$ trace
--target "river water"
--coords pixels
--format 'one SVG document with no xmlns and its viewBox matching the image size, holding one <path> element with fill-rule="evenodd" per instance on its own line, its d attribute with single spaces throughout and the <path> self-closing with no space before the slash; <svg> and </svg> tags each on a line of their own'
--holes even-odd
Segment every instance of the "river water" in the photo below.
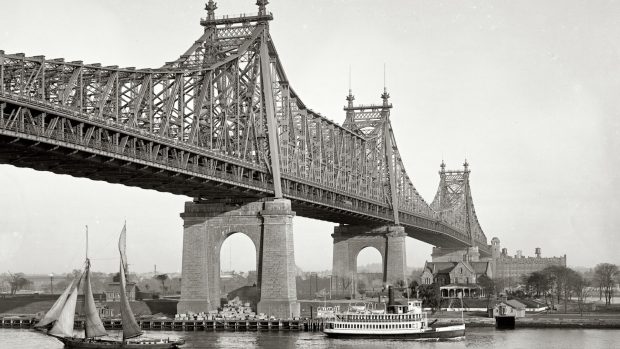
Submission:
<svg viewBox="0 0 620 349">
<path fill-rule="evenodd" d="M 146 336 L 155 338 L 182 337 L 188 343 L 182 348 L 227 348 L 250 349 L 254 348 L 277 349 L 281 348 L 318 349 L 323 348 L 364 349 L 368 348 L 395 349 L 407 348 L 440 349 L 479 348 L 555 348 L 570 349 L 585 348 L 589 349 L 608 348 L 620 348 L 620 330 L 578 329 L 532 329 L 498 330 L 491 328 L 469 328 L 464 339 L 455 341 L 435 342 L 407 340 L 383 340 L 331 339 L 318 332 L 288 332 L 284 331 L 262 332 L 170 332 L 158 331 L 148 332 Z M 33 330 L 17 329 L 0 329 L 0 349 L 63 349 L 62 343 L 55 339 Z"/>
</svg>

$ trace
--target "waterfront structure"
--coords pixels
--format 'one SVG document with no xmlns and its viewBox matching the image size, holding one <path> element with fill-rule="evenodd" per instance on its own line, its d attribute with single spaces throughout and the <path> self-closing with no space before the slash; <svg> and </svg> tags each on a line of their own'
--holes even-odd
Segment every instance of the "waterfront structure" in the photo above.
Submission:
<svg viewBox="0 0 620 349">
<path fill-rule="evenodd" d="M 470 193 L 467 164 L 463 175 L 447 173 L 438 193 L 440 205 L 428 205 L 415 188 L 402 163 L 390 119 L 389 95 L 384 87 L 381 105 L 354 105 L 351 91 L 347 97 L 346 120 L 342 126 L 310 109 L 294 91 L 286 75 L 269 30 L 273 15 L 266 10 L 267 0 L 257 0 L 258 14 L 215 17 L 216 4 L 211 0 L 206 4 L 207 16 L 199 22 L 205 31 L 179 58 L 156 69 L 123 68 L 19 54 L 0 53 L 0 163 L 172 193 L 195 198 L 185 205 L 181 297 L 178 312 L 214 310 L 219 304 L 219 253 L 222 242 L 233 233 L 248 234 L 257 248 L 258 311 L 284 318 L 300 316 L 296 297 L 292 221 L 296 215 L 339 223 L 334 232 L 334 249 L 343 253 L 334 263 L 334 278 L 349 276 L 355 269 L 354 260 L 363 244 L 380 247 L 384 263 L 384 283 L 404 282 L 405 236 L 446 248 L 476 247 L 483 256 L 492 252 L 477 220 Z M 451 192 L 461 184 L 463 191 Z"/>
<path fill-rule="evenodd" d="M 495 318 L 497 328 L 514 328 L 516 318 L 521 318 L 525 317 L 526 307 L 525 305 L 516 300 L 505 300 L 505 299 L 495 304 L 493 308 L 488 309 L 489 315 Z"/>
</svg>

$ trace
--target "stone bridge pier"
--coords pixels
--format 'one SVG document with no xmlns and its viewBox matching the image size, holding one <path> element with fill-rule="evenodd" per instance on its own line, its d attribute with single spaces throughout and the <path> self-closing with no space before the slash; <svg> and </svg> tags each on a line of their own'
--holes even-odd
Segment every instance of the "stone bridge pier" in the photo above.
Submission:
<svg viewBox="0 0 620 349">
<path fill-rule="evenodd" d="M 181 292 L 181 298 L 177 306 L 178 313 L 216 310 L 220 304 L 220 251 L 222 244 L 227 237 L 235 233 L 245 233 L 253 242 L 256 248 L 257 268 L 257 284 L 260 298 L 256 311 L 280 318 L 299 317 L 300 307 L 296 297 L 296 270 L 294 258 L 293 233 L 292 221 L 295 214 L 291 209 L 291 201 L 284 199 L 275 199 L 270 201 L 252 201 L 248 200 L 232 202 L 228 200 L 201 202 L 186 202 L 184 211 L 181 215 L 184 222 Z"/>
<path fill-rule="evenodd" d="M 333 242 L 333 272 L 332 288 L 341 293 L 353 292 L 350 287 L 355 287 L 357 271 L 357 258 L 360 251 L 367 247 L 375 247 L 380 253 L 382 258 L 383 272 L 383 283 L 392 285 L 402 281 L 406 281 L 406 255 L 405 242 L 406 234 L 403 226 L 386 226 L 376 227 L 344 225 L 334 227 Z"/>
</svg>

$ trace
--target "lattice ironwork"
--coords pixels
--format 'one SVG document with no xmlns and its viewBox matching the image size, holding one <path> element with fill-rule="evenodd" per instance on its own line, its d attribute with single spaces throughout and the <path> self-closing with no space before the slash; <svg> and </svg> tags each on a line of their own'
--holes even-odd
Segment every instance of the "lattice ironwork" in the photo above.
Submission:
<svg viewBox="0 0 620 349">
<path fill-rule="evenodd" d="M 439 173 L 440 177 L 440 183 L 436 194 L 431 206 L 433 210 L 439 213 L 442 220 L 448 223 L 452 226 L 457 227 L 467 233 L 473 246 L 480 243 L 486 244 L 487 239 L 478 220 L 474 207 L 469 180 L 470 171 L 468 162 L 465 160 L 463 170 L 446 170 L 443 161 L 441 164 Z"/>
<path fill-rule="evenodd" d="M 259 12 L 255 14 L 216 18 L 214 2 L 207 3 L 207 17 L 201 20 L 205 31 L 183 55 L 157 69 L 139 69 L 89 64 L 0 52 L 0 136 L 7 137 L 6 150 L 29 140 L 28 146 L 44 143 L 67 149 L 67 154 L 86 153 L 103 157 L 105 165 L 123 160 L 123 169 L 135 173 L 129 178 L 107 180 L 204 198 L 227 196 L 221 185 L 241 195 L 261 197 L 274 196 L 291 198 L 299 214 L 344 223 L 362 220 L 379 224 L 392 223 L 405 225 L 417 238 L 441 246 L 443 237 L 457 245 L 478 244 L 483 252 L 489 250 L 483 234 L 474 229 L 475 241 L 470 240 L 472 230 L 462 224 L 462 217 L 442 207 L 429 206 L 418 193 L 407 174 L 397 147 L 389 118 L 391 106 L 385 91 L 382 105 L 353 107 L 351 94 L 345 123 L 340 126 L 308 108 L 290 86 L 269 31 L 269 21 L 274 17 L 265 10 L 266 1 L 259 1 Z M 56 172 L 92 177 L 98 174 L 65 165 L 44 167 Z M 184 180 L 169 186 L 152 179 L 165 172 L 174 178 L 182 174 Z M 39 167 L 19 156 L 22 166 Z"/>
</svg>

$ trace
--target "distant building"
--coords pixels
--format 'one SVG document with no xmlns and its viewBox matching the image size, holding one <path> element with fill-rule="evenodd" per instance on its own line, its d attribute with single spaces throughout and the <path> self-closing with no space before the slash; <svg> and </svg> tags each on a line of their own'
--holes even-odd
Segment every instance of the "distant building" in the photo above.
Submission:
<svg viewBox="0 0 620 349">
<path fill-rule="evenodd" d="M 107 285 L 105 290 L 106 300 L 108 302 L 116 302 L 120 301 L 120 282 L 112 282 Z M 136 301 L 136 292 L 137 290 L 136 283 L 132 282 L 128 282 L 126 285 L 126 295 L 129 301 Z"/>
<path fill-rule="evenodd" d="M 510 279 L 519 280 L 522 276 L 530 274 L 534 272 L 542 270 L 550 266 L 566 266 L 566 255 L 559 257 L 542 257 L 541 248 L 535 248 L 535 257 L 527 257 L 523 256 L 522 251 L 518 250 L 515 256 L 509 256 L 506 248 L 501 249 L 499 238 L 494 237 L 491 242 L 492 252 L 492 257 L 495 263 L 495 274 L 497 279 Z"/>
<path fill-rule="evenodd" d="M 536 257 L 524 257 L 520 251 L 514 256 L 507 256 L 507 249 L 501 249 L 500 240 L 495 236 L 491 241 L 491 257 L 480 257 L 478 247 L 460 248 L 451 248 L 433 247 L 432 255 L 432 262 L 426 262 L 420 278 L 420 284 L 430 284 L 435 283 L 439 285 L 444 297 L 458 297 L 459 292 L 463 296 L 471 295 L 472 297 L 481 295 L 481 290 L 471 286 L 477 284 L 480 276 L 484 275 L 495 280 L 504 279 L 509 280 L 509 288 L 513 282 L 518 283 L 521 277 L 553 265 L 566 266 L 566 254 L 562 257 L 542 257 L 540 248 L 535 249 Z"/>
<path fill-rule="evenodd" d="M 513 317 L 520 318 L 525 316 L 526 306 L 518 301 L 516 300 L 503 300 L 494 305 L 493 309 L 489 309 L 489 311 L 492 311 L 492 317 Z"/>
<path fill-rule="evenodd" d="M 479 254 L 478 248 L 476 247 L 465 249 L 452 249 L 435 247 L 432 254 L 433 262 L 426 262 L 420 278 L 421 284 L 430 284 L 434 283 L 439 285 L 441 298 L 475 298 L 484 296 L 484 290 L 477 285 L 479 278 L 484 275 L 492 279 L 493 275 L 492 263 L 488 260 L 481 260 Z"/>
</svg>

